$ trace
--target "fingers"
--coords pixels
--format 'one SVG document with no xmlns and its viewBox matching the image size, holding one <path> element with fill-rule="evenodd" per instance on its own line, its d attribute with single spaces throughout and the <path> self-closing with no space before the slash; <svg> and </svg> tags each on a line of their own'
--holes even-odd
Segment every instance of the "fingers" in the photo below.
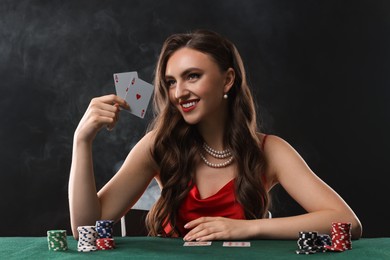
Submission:
<svg viewBox="0 0 390 260">
<path fill-rule="evenodd" d="M 110 125 L 111 129 L 115 124 L 117 120 L 118 116 L 117 117 L 116 113 L 111 112 L 102 110 L 92 110 L 94 111 L 90 111 L 89 116 L 87 123 L 91 126 L 91 128 L 99 130 L 101 128 L 106 125 Z"/>
<path fill-rule="evenodd" d="M 129 105 L 125 100 L 120 97 L 113 94 L 111 94 L 109 95 L 103 96 L 96 98 L 93 99 L 92 102 L 104 103 L 110 105 L 118 104 L 121 107 L 126 109 L 130 109 Z"/>
<path fill-rule="evenodd" d="M 207 241 L 214 240 L 218 239 L 218 235 L 220 232 L 217 227 L 203 225 L 203 224 L 197 227 L 192 230 L 193 232 L 187 234 L 183 239 L 185 241 Z"/>
<path fill-rule="evenodd" d="M 131 109 L 125 100 L 115 95 L 114 94 L 93 98 L 90 103 L 87 110 L 84 115 L 80 121 L 75 133 L 79 141 L 84 141 L 91 142 L 95 137 L 98 131 L 104 127 L 105 127 L 109 130 L 112 130 L 116 124 L 119 118 L 120 107 L 127 109 Z"/>
<path fill-rule="evenodd" d="M 222 240 L 224 236 L 223 237 L 223 232 L 215 232 L 211 233 L 197 234 L 197 237 L 193 240 L 198 241 L 200 242 L 205 241 Z"/>
<path fill-rule="evenodd" d="M 93 98 L 90 104 L 90 108 L 100 109 L 103 111 L 101 112 L 106 111 L 114 113 L 118 113 L 120 109 L 118 108 L 121 107 L 126 109 L 130 109 L 130 108 L 127 102 L 123 99 L 117 96 L 112 94 L 113 95 L 108 95 L 95 98 Z M 103 116 L 107 115 L 107 113 L 102 113 Z"/>
<path fill-rule="evenodd" d="M 91 126 L 93 128 L 98 130 L 104 126 L 106 126 L 108 130 L 112 130 L 118 120 L 120 111 L 119 107 L 121 106 L 127 109 L 128 105 L 125 100 L 121 99 L 121 98 L 114 95 L 109 95 L 100 97 L 93 98 L 88 108 L 86 115 L 86 120 Z"/>
<path fill-rule="evenodd" d="M 226 239 L 233 239 L 231 238 L 240 239 L 245 238 L 249 236 L 248 227 L 251 223 L 247 220 L 242 220 L 232 219 L 220 217 L 202 217 L 187 223 L 184 227 L 187 229 L 192 229 L 184 236 L 183 240 L 188 241 L 206 241 Z"/>
<path fill-rule="evenodd" d="M 198 225 L 202 223 L 203 223 L 213 220 L 211 219 L 215 219 L 212 217 L 201 217 L 199 218 L 189 222 L 186 224 L 185 224 L 184 228 L 189 229 L 190 229 L 197 226 Z"/>
<path fill-rule="evenodd" d="M 218 218 L 212 217 L 202 217 L 187 223 L 184 227 L 187 229 L 191 229 L 183 239 L 183 240 L 188 241 L 194 241 L 192 240 L 201 241 L 205 241 L 209 239 L 215 239 L 218 237 L 214 236 L 218 233 L 218 229 L 217 222 Z"/>
<path fill-rule="evenodd" d="M 114 104 L 114 106 L 116 109 L 116 111 L 114 113 L 113 121 L 112 123 L 107 125 L 106 129 L 109 131 L 113 131 L 112 130 L 118 121 L 119 119 L 119 104 L 115 103 L 117 104 Z M 112 114 L 111 112 L 109 116 L 112 116 Z"/>
</svg>

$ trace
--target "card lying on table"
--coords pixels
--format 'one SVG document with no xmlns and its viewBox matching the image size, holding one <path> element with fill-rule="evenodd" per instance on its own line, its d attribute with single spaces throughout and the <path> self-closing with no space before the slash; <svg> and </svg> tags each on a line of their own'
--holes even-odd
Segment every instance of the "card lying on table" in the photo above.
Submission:
<svg viewBox="0 0 390 260">
<path fill-rule="evenodd" d="M 125 110 L 141 118 L 144 118 L 150 100 L 154 89 L 153 85 L 140 79 L 137 72 L 134 71 L 132 72 L 116 73 L 113 75 L 115 84 L 116 92 L 117 95 L 126 100 L 130 107 L 130 110 Z"/>
<path fill-rule="evenodd" d="M 188 241 L 184 243 L 183 246 L 210 246 L 212 242 L 210 241 L 206 241 L 196 242 Z"/>
<path fill-rule="evenodd" d="M 225 242 L 223 243 L 223 247 L 248 247 L 252 246 L 250 244 L 250 242 L 232 242 L 228 241 L 230 242 Z"/>
</svg>

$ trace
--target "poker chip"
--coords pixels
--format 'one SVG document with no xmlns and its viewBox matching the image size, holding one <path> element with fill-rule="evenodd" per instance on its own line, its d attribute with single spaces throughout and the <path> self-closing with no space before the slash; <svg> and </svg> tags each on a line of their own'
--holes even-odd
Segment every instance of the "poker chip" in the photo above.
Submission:
<svg viewBox="0 0 390 260">
<path fill-rule="evenodd" d="M 318 237 L 318 232 L 314 231 L 312 231 L 306 232 L 302 231 L 300 232 L 299 233 L 299 237 L 297 241 L 298 248 L 300 248 L 295 252 L 298 254 L 313 254 L 319 252 L 324 252 L 324 251 L 323 247 L 318 246 L 318 241 L 317 243 Z"/>
<path fill-rule="evenodd" d="M 298 249 L 296 252 L 298 254 L 313 254 L 321 252 L 326 252 L 330 251 L 335 252 L 341 252 L 352 249 L 351 232 L 351 223 L 337 222 L 332 222 L 331 236 L 324 234 L 319 234 L 315 231 L 311 231 L 307 232 L 303 231 L 299 232 L 299 237 L 297 241 Z"/>
<path fill-rule="evenodd" d="M 81 252 L 87 252 L 96 251 L 97 249 L 96 244 L 96 240 L 98 237 L 95 226 L 79 226 L 77 229 L 79 233 L 78 247 L 78 251 Z"/>
<path fill-rule="evenodd" d="M 48 249 L 51 251 L 64 251 L 68 249 L 67 241 L 67 237 L 66 230 L 48 230 L 47 233 Z"/>
<path fill-rule="evenodd" d="M 324 248 L 329 251 L 337 252 L 341 252 L 352 249 L 351 232 L 351 223 L 339 222 L 334 222 L 332 223 L 331 236 L 331 245 L 325 245 Z"/>
<path fill-rule="evenodd" d="M 315 243 L 318 247 L 331 246 L 332 242 L 332 241 L 330 236 L 326 234 L 318 234 L 317 238 Z"/>
<path fill-rule="evenodd" d="M 296 250 L 296 254 L 314 254 L 318 252 L 316 250 L 312 250 L 300 249 L 301 250 Z"/>
<path fill-rule="evenodd" d="M 298 254 L 313 254 L 321 252 L 327 252 L 323 245 L 330 245 L 331 241 L 329 236 L 325 234 L 319 234 L 315 231 L 311 231 L 307 232 L 303 231 L 299 232 L 299 237 L 297 241 L 298 248 L 300 248 L 295 252 Z"/>
<path fill-rule="evenodd" d="M 113 236 L 113 229 L 114 221 L 110 220 L 97 220 L 95 226 L 79 226 L 77 229 L 79 233 L 78 248 L 78 252 L 89 252 L 99 250 L 110 250 L 116 248 L 115 242 Z"/>
<path fill-rule="evenodd" d="M 96 222 L 96 229 L 99 238 L 112 238 L 113 236 L 113 229 L 114 221 L 110 220 L 99 220 L 97 221 Z"/>
<path fill-rule="evenodd" d="M 78 252 L 89 252 L 96 251 L 97 249 L 97 247 L 95 246 L 78 246 Z"/>
<path fill-rule="evenodd" d="M 114 221 L 110 220 L 100 220 L 96 221 L 96 230 L 98 235 L 98 239 L 96 241 L 96 245 L 99 251 L 100 250 L 110 250 L 115 248 L 115 242 L 113 238 L 113 229 Z"/>
<path fill-rule="evenodd" d="M 115 242 L 113 238 L 100 238 L 96 240 L 96 245 L 98 250 L 110 250 L 115 248 Z"/>
<path fill-rule="evenodd" d="M 303 231 L 299 232 L 299 238 L 304 239 L 316 239 L 318 235 L 318 232 L 314 231 L 310 231 L 306 232 Z"/>
</svg>

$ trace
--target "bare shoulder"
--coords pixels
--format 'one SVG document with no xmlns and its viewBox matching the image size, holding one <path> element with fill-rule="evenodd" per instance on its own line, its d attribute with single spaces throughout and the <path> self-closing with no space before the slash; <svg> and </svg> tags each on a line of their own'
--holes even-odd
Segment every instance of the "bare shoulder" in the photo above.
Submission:
<svg viewBox="0 0 390 260">
<path fill-rule="evenodd" d="M 279 182 L 280 177 L 280 173 L 293 172 L 292 169 L 300 168 L 306 165 L 306 164 L 301 157 L 291 145 L 286 141 L 280 137 L 273 135 L 269 135 L 259 134 L 260 141 L 263 145 L 263 152 L 267 162 L 267 177 L 275 181 L 275 182 Z M 288 168 L 292 166 L 294 168 Z"/>
<path fill-rule="evenodd" d="M 258 133 L 258 136 L 264 150 L 263 152 L 264 152 L 267 157 L 281 155 L 277 152 L 290 152 L 294 151 L 290 144 L 289 144 L 283 139 L 275 135 L 267 135 L 262 133 Z"/>
<path fill-rule="evenodd" d="M 279 158 L 287 155 L 297 155 L 297 154 L 293 147 L 281 137 L 274 135 L 267 135 L 260 133 L 258 133 L 259 138 L 261 143 L 262 144 L 264 149 L 264 153 L 268 159 Z"/>
</svg>

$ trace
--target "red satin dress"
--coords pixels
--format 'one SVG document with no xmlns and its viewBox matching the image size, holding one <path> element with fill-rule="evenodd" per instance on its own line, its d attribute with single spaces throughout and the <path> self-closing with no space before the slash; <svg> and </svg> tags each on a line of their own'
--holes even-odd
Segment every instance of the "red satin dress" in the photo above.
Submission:
<svg viewBox="0 0 390 260">
<path fill-rule="evenodd" d="M 242 205 L 236 200 L 234 178 L 226 184 L 215 194 L 207 198 L 201 199 L 197 186 L 195 184 L 181 205 L 178 211 L 176 225 L 181 237 L 184 237 L 190 230 L 184 228 L 185 224 L 200 217 L 208 216 L 209 217 L 224 217 L 234 219 L 246 219 Z M 167 234 L 172 229 L 170 225 L 167 225 L 164 230 Z M 263 148 L 267 135 L 263 140 L 262 147 Z M 263 174 L 263 181 L 265 181 Z"/>
<path fill-rule="evenodd" d="M 197 186 L 195 184 L 184 201 L 178 211 L 177 218 L 177 227 L 180 233 L 180 236 L 185 236 L 189 230 L 185 229 L 184 225 L 189 222 L 203 216 L 216 217 L 224 217 L 234 219 L 245 219 L 244 211 L 242 207 L 236 200 L 234 188 L 234 179 L 232 179 L 215 194 L 207 198 L 201 199 Z"/>
</svg>

